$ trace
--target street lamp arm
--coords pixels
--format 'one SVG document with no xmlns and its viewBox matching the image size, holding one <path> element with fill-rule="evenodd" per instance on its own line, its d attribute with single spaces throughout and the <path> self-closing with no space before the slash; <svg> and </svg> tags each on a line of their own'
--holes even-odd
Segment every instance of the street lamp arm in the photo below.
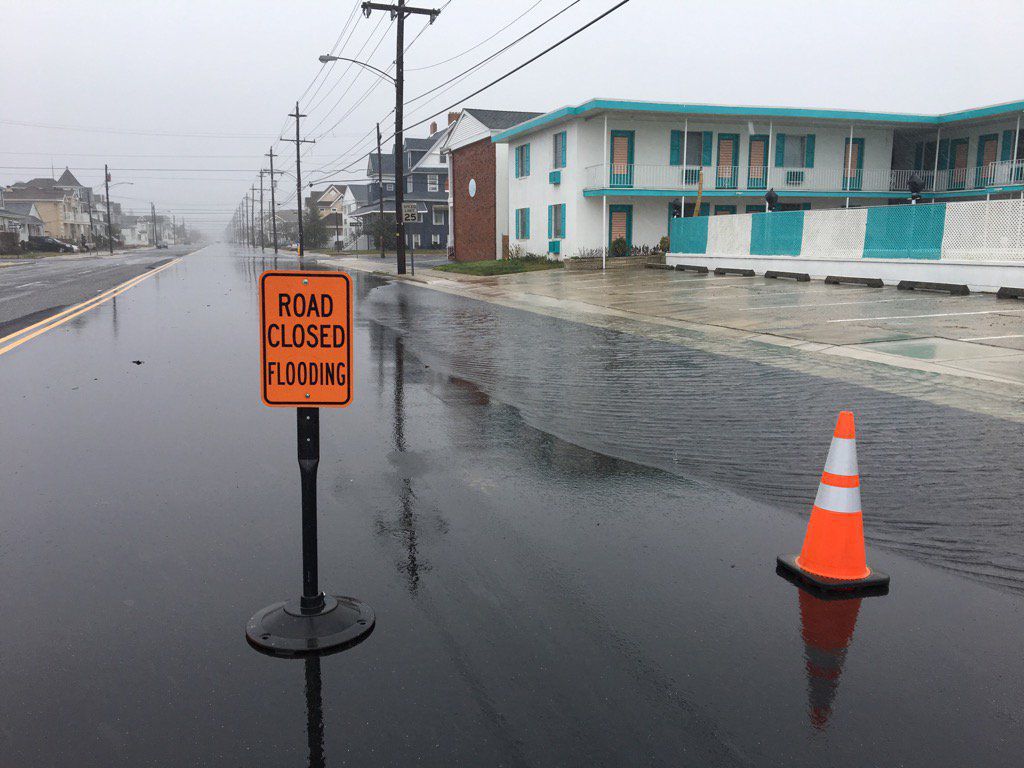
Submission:
<svg viewBox="0 0 1024 768">
<path fill-rule="evenodd" d="M 392 76 L 383 71 L 378 68 L 363 62 L 354 59 L 325 54 L 318 57 L 321 63 L 327 63 L 335 61 L 345 61 L 356 64 L 372 71 L 386 79 L 394 85 L 398 84 L 396 79 Z"/>
</svg>

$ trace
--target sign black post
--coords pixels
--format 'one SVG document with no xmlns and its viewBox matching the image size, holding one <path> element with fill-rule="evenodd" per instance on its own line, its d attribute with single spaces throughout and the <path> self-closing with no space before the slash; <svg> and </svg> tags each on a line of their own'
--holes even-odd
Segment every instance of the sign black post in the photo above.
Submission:
<svg viewBox="0 0 1024 768">
<path fill-rule="evenodd" d="M 303 589 L 300 605 L 304 613 L 320 613 L 325 607 L 324 594 L 318 589 L 318 542 L 317 519 L 317 475 L 319 460 L 319 408 L 297 408 L 297 449 L 301 478 Z"/>
</svg>

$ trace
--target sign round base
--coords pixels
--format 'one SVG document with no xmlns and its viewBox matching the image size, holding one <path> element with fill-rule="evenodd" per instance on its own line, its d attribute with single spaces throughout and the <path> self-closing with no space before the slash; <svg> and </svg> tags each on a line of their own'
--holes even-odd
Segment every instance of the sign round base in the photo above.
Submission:
<svg viewBox="0 0 1024 768">
<path fill-rule="evenodd" d="M 357 645 L 373 631 L 375 624 L 375 612 L 366 604 L 352 597 L 326 595 L 324 610 L 315 614 L 303 614 L 298 599 L 274 604 L 261 610 L 250 619 L 246 627 L 246 639 L 258 651 L 274 656 L 289 657 L 327 654 L 342 651 Z"/>
</svg>

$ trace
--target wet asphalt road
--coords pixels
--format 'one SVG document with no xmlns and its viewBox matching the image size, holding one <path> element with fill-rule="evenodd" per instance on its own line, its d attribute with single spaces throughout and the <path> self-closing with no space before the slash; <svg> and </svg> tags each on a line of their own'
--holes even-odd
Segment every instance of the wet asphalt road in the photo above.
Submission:
<svg viewBox="0 0 1024 768">
<path fill-rule="evenodd" d="M 270 659 L 249 649 L 242 630 L 252 612 L 299 591 L 299 496 L 293 412 L 260 405 L 256 278 L 273 264 L 218 245 L 193 254 L 123 295 L 1 356 L 5 461 L 0 483 L 0 611 L 4 617 L 0 752 L 10 765 L 695 766 L 1012 766 L 1024 747 L 1020 707 L 1024 684 L 1018 649 L 1024 618 L 1021 598 L 884 550 L 871 550 L 873 563 L 894 575 L 888 597 L 838 603 L 809 600 L 774 573 L 774 556 L 798 548 L 804 522 L 772 500 L 718 478 L 648 467 L 561 439 L 520 405 L 506 382 L 467 375 L 481 360 L 476 338 L 502 339 L 490 363 L 530 362 L 524 341 L 562 342 L 564 377 L 596 375 L 573 367 L 574 350 L 610 342 L 604 333 L 553 320 L 537 331 L 532 316 L 444 296 L 436 302 L 424 289 L 357 275 L 354 405 L 321 415 L 320 566 L 322 587 L 369 601 L 378 613 L 377 630 L 359 647 L 316 663 Z M 713 371 L 717 360 L 705 354 L 689 364 Z M 629 362 L 606 353 L 608 368 Z M 524 364 L 518 384 L 534 385 Z"/>
<path fill-rule="evenodd" d="M 170 258 L 183 255 L 194 249 L 192 246 L 173 246 L 165 249 L 147 248 L 109 256 L 106 252 L 67 254 L 20 260 L 17 264 L 9 260 L 0 269 L 0 337 L 28 326 L 66 307 L 79 303 L 129 279 Z"/>
</svg>

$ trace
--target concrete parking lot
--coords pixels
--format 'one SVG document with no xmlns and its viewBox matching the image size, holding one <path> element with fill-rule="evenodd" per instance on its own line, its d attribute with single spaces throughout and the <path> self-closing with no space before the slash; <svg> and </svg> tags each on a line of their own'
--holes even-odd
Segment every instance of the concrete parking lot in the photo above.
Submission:
<svg viewBox="0 0 1024 768">
<path fill-rule="evenodd" d="M 479 295 L 502 294 L 624 313 L 654 322 L 692 328 L 804 350 L 889 364 L 900 367 L 1012 384 L 1024 384 L 1024 302 L 985 294 L 958 296 L 919 291 L 901 291 L 891 286 L 876 288 L 751 277 L 700 275 L 684 271 L 648 270 L 584 273 L 561 270 L 476 280 L 471 287 Z"/>
</svg>

